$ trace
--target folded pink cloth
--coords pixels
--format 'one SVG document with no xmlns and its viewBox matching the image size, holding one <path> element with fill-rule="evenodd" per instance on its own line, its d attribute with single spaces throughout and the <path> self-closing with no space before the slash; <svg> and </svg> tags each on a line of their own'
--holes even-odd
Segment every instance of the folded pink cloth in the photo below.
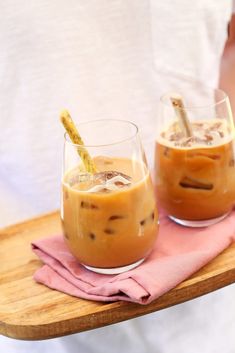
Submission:
<svg viewBox="0 0 235 353">
<path fill-rule="evenodd" d="M 49 287 L 76 297 L 92 300 L 105 301 L 112 301 L 123 300 L 145 304 L 149 303 L 174 287 L 199 269 L 215 257 L 232 243 L 235 239 L 235 211 L 225 219 L 216 225 L 205 228 L 188 228 L 180 226 L 172 222 L 165 216 L 161 215 L 160 226 L 160 232 L 154 248 L 151 254 L 139 267 L 124 273 L 116 275 L 104 275 L 91 272 L 82 267 L 69 251 L 61 235 L 38 240 L 32 243 L 32 249 L 45 264 L 33 275 L 36 281 Z"/>
</svg>

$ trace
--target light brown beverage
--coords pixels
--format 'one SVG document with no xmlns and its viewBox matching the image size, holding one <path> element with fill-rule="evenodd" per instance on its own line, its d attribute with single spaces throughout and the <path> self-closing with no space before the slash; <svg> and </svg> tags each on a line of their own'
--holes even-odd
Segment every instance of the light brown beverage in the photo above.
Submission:
<svg viewBox="0 0 235 353">
<path fill-rule="evenodd" d="M 66 241 L 72 253 L 82 264 L 97 268 L 111 268 L 129 265 L 146 257 L 150 252 L 156 239 L 158 227 L 158 217 L 151 180 L 148 172 L 143 164 L 122 158 L 95 157 L 94 161 L 99 172 L 92 176 L 82 172 L 80 167 L 71 170 L 64 176 L 63 185 L 63 223 Z"/>
<path fill-rule="evenodd" d="M 234 143 L 232 134 L 224 120 L 215 119 L 212 121 L 199 121 L 192 124 L 194 136 L 186 138 L 181 133 L 177 122 L 171 125 L 167 130 L 163 131 L 160 137 L 156 143 L 155 160 L 155 179 L 157 196 L 160 204 L 170 216 L 183 220 L 191 220 L 195 221 L 212 219 L 227 214 L 232 208 L 235 201 L 235 178 L 234 155 Z"/>
</svg>

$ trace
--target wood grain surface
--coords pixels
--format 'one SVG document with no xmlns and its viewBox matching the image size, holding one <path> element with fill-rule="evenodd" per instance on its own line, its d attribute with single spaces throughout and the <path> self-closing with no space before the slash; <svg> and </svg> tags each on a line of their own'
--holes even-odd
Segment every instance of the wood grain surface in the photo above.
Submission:
<svg viewBox="0 0 235 353">
<path fill-rule="evenodd" d="M 36 269 L 41 266 L 41 262 L 31 250 L 30 246 L 31 240 L 61 233 L 59 213 L 55 212 L 0 230 L 0 256 L 1 260 L 0 273 L 0 333 L 6 336 L 18 339 L 31 340 L 39 340 L 61 336 L 92 329 L 119 322 L 159 310 L 200 296 L 235 282 L 235 244 L 230 247 L 198 272 L 172 290 L 148 305 L 141 305 L 124 302 L 104 303 L 82 300 L 50 289 L 34 282 L 32 276 Z"/>
</svg>

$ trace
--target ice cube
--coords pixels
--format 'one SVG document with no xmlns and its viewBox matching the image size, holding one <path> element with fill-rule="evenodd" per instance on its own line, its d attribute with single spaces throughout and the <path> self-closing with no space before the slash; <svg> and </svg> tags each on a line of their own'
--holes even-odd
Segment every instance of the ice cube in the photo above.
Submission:
<svg viewBox="0 0 235 353">
<path fill-rule="evenodd" d="M 130 179 L 126 179 L 126 177 L 124 177 L 121 175 L 116 175 L 116 176 L 108 180 L 107 179 L 106 185 L 115 184 L 117 186 L 122 186 L 130 184 Z"/>
<path fill-rule="evenodd" d="M 116 191 L 131 184 L 131 177 L 120 172 L 112 171 L 107 171 L 103 172 L 95 173 L 93 181 L 96 185 L 95 185 L 88 190 L 90 192 L 103 192 Z"/>
<path fill-rule="evenodd" d="M 131 180 L 131 177 L 120 172 L 114 171 L 103 171 L 105 172 L 101 172 L 94 174 L 93 180 L 96 182 L 98 182 L 102 183 L 107 181 L 117 176 L 121 176 L 126 179 L 129 180 Z"/>
<path fill-rule="evenodd" d="M 92 174 L 88 173 L 81 173 L 77 171 L 68 176 L 68 182 L 71 187 L 76 185 L 80 183 L 89 182 L 92 180 Z"/>
</svg>

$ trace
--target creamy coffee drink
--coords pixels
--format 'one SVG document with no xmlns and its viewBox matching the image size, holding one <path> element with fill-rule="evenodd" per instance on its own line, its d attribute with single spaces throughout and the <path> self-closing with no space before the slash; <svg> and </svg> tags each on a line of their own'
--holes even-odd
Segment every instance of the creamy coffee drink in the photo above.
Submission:
<svg viewBox="0 0 235 353">
<path fill-rule="evenodd" d="M 170 216 L 183 220 L 190 220 L 197 221 L 211 219 L 222 216 L 229 212 L 233 207 L 235 199 L 235 184 L 234 139 L 233 133 L 228 125 L 226 120 L 222 119 L 214 119 L 212 120 L 202 120 L 191 123 L 191 127 L 193 132 L 193 136 L 187 137 L 183 134 L 177 121 L 173 123 L 160 134 L 156 142 L 155 161 L 155 176 L 156 192 L 160 204 Z"/>
<path fill-rule="evenodd" d="M 66 243 L 74 255 L 82 264 L 97 268 L 114 268 L 128 265 L 145 258 L 150 252 L 156 239 L 158 227 L 158 216 L 156 208 L 152 184 L 148 170 L 143 163 L 124 158 L 112 158 L 100 156 L 93 159 L 98 171 L 93 175 L 87 172 L 80 166 L 68 171 L 63 177 L 63 191 L 62 218 Z"/>
</svg>

